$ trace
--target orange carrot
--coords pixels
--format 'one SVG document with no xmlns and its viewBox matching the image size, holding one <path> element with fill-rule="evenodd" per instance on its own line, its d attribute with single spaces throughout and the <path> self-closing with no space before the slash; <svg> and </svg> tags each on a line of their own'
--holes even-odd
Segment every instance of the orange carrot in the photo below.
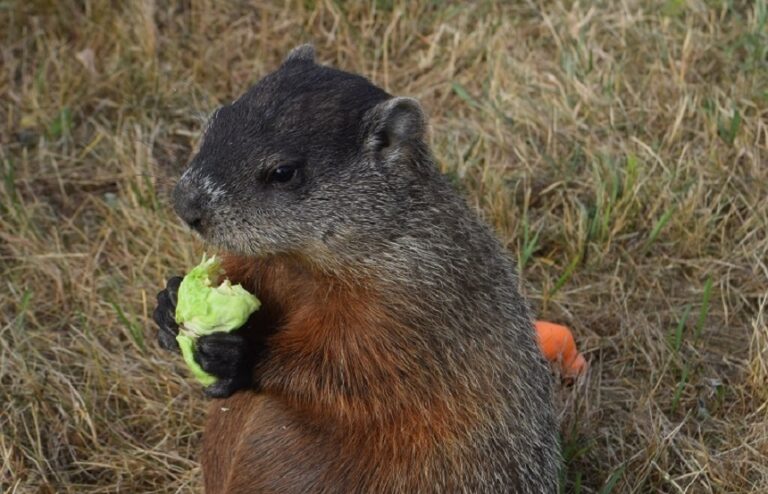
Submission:
<svg viewBox="0 0 768 494">
<path fill-rule="evenodd" d="M 585 371 L 587 366 L 586 360 L 577 350 L 574 338 L 571 332 L 567 327 L 549 322 L 543 321 L 535 321 L 535 327 L 538 338 L 539 347 L 544 355 L 550 362 L 560 364 L 563 376 L 568 377 L 575 377 Z"/>
</svg>

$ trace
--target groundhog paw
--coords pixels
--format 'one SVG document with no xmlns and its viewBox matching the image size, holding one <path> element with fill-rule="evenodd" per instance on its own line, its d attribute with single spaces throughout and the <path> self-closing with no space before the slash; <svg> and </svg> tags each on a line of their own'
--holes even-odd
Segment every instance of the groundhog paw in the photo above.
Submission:
<svg viewBox="0 0 768 494">
<path fill-rule="evenodd" d="M 167 281 L 166 288 L 157 294 L 157 304 L 153 312 L 153 319 L 158 326 L 158 343 L 163 349 L 174 352 L 179 352 L 179 347 L 176 339 L 179 329 L 179 327 L 175 320 L 175 315 L 177 295 L 182 278 L 177 276 L 171 278 Z"/>
<path fill-rule="evenodd" d="M 230 333 L 216 333 L 198 338 L 195 352 L 195 360 L 205 372 L 216 377 L 218 381 L 204 389 L 207 396 L 219 398 L 230 396 L 237 390 L 251 386 L 253 362 L 249 355 L 247 341 L 242 335 L 235 331 Z"/>
</svg>

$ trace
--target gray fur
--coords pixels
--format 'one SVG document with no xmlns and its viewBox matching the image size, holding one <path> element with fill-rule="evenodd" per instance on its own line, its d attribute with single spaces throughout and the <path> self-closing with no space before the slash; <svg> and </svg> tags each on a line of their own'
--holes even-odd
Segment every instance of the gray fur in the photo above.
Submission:
<svg viewBox="0 0 768 494">
<path fill-rule="evenodd" d="M 315 56 L 315 52 L 314 47 L 310 44 L 304 44 L 299 46 L 298 46 L 290 51 L 284 60 L 283 64 L 294 62 L 314 62 Z"/>
<path fill-rule="evenodd" d="M 437 170 L 424 138 L 425 118 L 416 100 L 392 97 L 361 77 L 315 64 L 312 48 L 300 47 L 291 52 L 280 69 L 266 77 L 235 102 L 218 110 L 207 129 L 200 151 L 173 194 L 180 216 L 200 220 L 195 226 L 206 240 L 226 249 L 257 256 L 279 253 L 301 253 L 325 270 L 363 273 L 378 281 L 392 303 L 391 309 L 415 328 L 413 352 L 424 352 L 424 361 L 441 363 L 430 371 L 438 383 L 451 383 L 447 393 L 460 389 L 486 406 L 474 430 L 463 432 L 462 454 L 449 465 L 434 465 L 445 485 L 463 484 L 465 492 L 556 493 L 559 462 L 558 428 L 552 405 L 550 375 L 536 344 L 529 311 L 520 293 L 513 263 L 494 235 Z M 285 162 L 299 167 L 297 178 L 290 184 L 267 184 L 268 170 Z"/>
</svg>

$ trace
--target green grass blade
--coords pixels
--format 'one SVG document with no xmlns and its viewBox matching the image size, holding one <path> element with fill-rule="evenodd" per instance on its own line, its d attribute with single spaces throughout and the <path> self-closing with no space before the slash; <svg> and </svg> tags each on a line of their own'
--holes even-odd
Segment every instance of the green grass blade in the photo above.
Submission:
<svg viewBox="0 0 768 494">
<path fill-rule="evenodd" d="M 16 326 L 20 328 L 23 324 L 25 315 L 28 309 L 30 302 L 32 298 L 32 294 L 31 290 L 26 289 L 23 294 L 20 302 L 18 311 L 16 315 Z"/>
<path fill-rule="evenodd" d="M 673 206 L 666 210 L 655 224 L 648 238 L 645 243 L 644 250 L 646 250 L 655 242 L 663 228 L 665 227 L 670 220 L 676 208 Z"/>
<path fill-rule="evenodd" d="M 568 281 L 571 278 L 582 258 L 581 253 L 572 260 L 563 273 L 558 279 L 553 288 L 549 293 L 550 297 L 560 290 Z"/>
<path fill-rule="evenodd" d="M 675 352 L 675 353 L 679 353 L 682 344 L 684 328 L 692 308 L 692 304 L 688 304 L 685 309 L 683 315 L 678 324 L 672 336 L 672 346 Z"/>
<path fill-rule="evenodd" d="M 134 342 L 142 351 L 146 351 L 146 349 L 143 332 L 138 324 L 128 318 L 122 309 L 116 302 L 112 301 L 110 303 L 116 313 L 118 319 L 128 330 Z"/>
<path fill-rule="evenodd" d="M 600 490 L 600 494 L 608 494 L 612 493 L 618 482 L 621 478 L 623 476 L 626 466 L 622 465 L 613 472 L 609 477 L 604 485 Z"/>
<path fill-rule="evenodd" d="M 689 368 L 686 364 L 683 368 L 681 376 L 676 388 L 671 405 L 671 410 L 673 413 L 676 411 L 688 380 L 689 374 Z"/>
<path fill-rule="evenodd" d="M 472 96 L 469 93 L 461 84 L 457 82 L 453 82 L 451 85 L 453 92 L 463 100 L 470 106 L 474 108 L 482 110 L 483 108 L 481 104 Z"/>
</svg>

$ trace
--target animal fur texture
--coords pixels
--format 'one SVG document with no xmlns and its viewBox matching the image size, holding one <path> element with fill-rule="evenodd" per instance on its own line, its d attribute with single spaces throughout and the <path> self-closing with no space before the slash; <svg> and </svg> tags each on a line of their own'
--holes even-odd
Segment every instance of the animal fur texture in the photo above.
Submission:
<svg viewBox="0 0 768 494">
<path fill-rule="evenodd" d="M 494 235 L 439 172 L 424 138 L 426 119 L 416 100 L 388 95 L 365 78 L 317 64 L 312 47 L 304 45 L 291 52 L 280 68 L 260 81 L 236 101 L 218 110 L 207 128 L 199 151 L 173 193 L 178 215 L 225 254 L 225 268 L 232 282 L 241 282 L 261 299 L 264 307 L 233 335 L 214 335 L 202 341 L 197 358 L 205 370 L 223 378 L 211 401 L 201 457 L 207 493 L 438 493 L 554 493 L 557 489 L 559 450 L 549 371 L 538 349 L 527 304 L 519 292 L 514 265 Z"/>
</svg>

